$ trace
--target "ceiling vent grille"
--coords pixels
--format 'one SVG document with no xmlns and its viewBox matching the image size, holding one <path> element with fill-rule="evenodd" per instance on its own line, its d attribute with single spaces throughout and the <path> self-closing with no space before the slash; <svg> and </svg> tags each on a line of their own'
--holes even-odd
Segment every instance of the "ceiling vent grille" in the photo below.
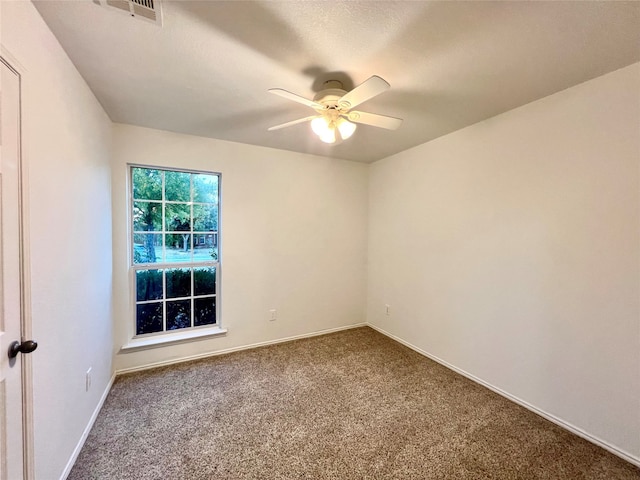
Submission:
<svg viewBox="0 0 640 480">
<path fill-rule="evenodd" d="M 162 20 L 160 4 L 160 0 L 94 0 L 94 3 L 125 13 L 132 17 L 136 17 L 144 20 L 149 21 L 161 26 L 162 24 Z"/>
</svg>

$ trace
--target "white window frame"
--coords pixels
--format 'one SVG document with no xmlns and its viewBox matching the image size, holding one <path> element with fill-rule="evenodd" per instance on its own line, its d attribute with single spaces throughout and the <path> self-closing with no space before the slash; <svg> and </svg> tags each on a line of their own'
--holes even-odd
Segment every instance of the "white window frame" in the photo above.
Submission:
<svg viewBox="0 0 640 480">
<path fill-rule="evenodd" d="M 132 333 L 130 342 L 122 347 L 123 351 L 148 348 L 164 344 L 178 342 L 226 333 L 226 329 L 222 328 L 221 307 L 221 281 L 222 277 L 221 258 L 221 225 L 222 173 L 218 172 L 162 166 L 135 164 L 127 164 L 128 210 L 127 220 L 128 242 L 128 260 L 130 303 L 130 328 Z M 195 252 L 196 235 L 214 235 L 217 239 L 217 259 L 209 261 L 199 261 L 181 262 L 168 262 L 164 260 L 152 263 L 134 263 L 134 235 L 141 232 L 134 232 L 134 227 L 132 214 L 134 202 L 133 189 L 133 168 L 141 168 L 195 174 L 214 175 L 218 177 L 218 193 L 217 204 L 218 223 L 216 232 L 198 232 L 190 231 L 189 239 L 192 256 Z M 142 270 L 162 270 L 163 300 L 137 301 L 136 292 L 136 272 Z M 163 331 L 137 335 L 137 304 L 154 303 L 163 303 Z M 166 269 L 191 268 L 191 296 L 166 299 Z M 191 300 L 191 318 L 192 326 L 173 330 L 166 330 L 167 314 L 166 301 L 186 300 Z M 195 295 L 193 269 L 200 267 L 214 267 L 216 272 L 216 286 L 214 294 Z M 194 326 L 194 302 L 196 298 L 215 297 L 215 324 Z M 206 203 L 170 201 L 165 200 L 165 184 L 163 175 L 162 199 L 157 201 L 162 204 L 163 229 L 166 204 L 189 204 L 191 208 L 191 218 L 193 219 L 193 205 L 211 205 Z M 161 235 L 164 253 L 166 234 L 183 234 L 183 231 L 162 230 L 155 232 L 145 232 Z M 189 189 L 193 200 L 193 183 Z"/>
</svg>

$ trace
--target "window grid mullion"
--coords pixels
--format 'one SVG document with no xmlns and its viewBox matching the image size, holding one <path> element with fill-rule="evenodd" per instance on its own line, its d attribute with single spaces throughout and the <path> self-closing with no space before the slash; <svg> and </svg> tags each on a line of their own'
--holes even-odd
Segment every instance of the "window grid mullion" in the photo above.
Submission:
<svg viewBox="0 0 640 480">
<path fill-rule="evenodd" d="M 168 231 L 162 230 L 154 231 L 156 230 L 148 231 L 144 231 L 134 230 L 133 234 L 165 234 L 163 233 L 170 234 L 179 234 L 192 233 L 188 232 L 176 230 L 175 231 L 169 230 Z M 218 233 L 214 230 L 204 230 L 202 231 L 195 231 L 194 234 L 200 234 L 204 235 Z"/>
<path fill-rule="evenodd" d="M 180 297 L 171 298 L 167 298 L 166 301 L 188 300 L 192 298 L 194 299 L 209 298 L 215 298 L 218 294 L 205 294 L 201 295 L 197 295 Z M 142 305 L 143 304 L 159 303 L 164 301 L 166 299 L 155 299 L 151 300 L 147 300 L 137 301 L 136 299 L 136 304 Z"/>
<path fill-rule="evenodd" d="M 131 268 L 137 271 L 140 270 L 158 270 L 166 268 L 170 269 L 183 268 L 211 267 L 217 267 L 219 263 L 218 261 L 202 261 L 202 262 L 164 263 L 145 263 L 137 264 Z"/>
<path fill-rule="evenodd" d="M 157 299 L 155 300 L 150 300 L 136 301 L 136 305 L 142 305 L 147 304 L 160 303 L 164 301 L 161 299 Z"/>
<path fill-rule="evenodd" d="M 166 207 L 166 191 L 165 193 L 166 185 L 165 173 L 164 169 L 161 176 L 162 180 L 162 220 L 161 224 L 162 234 L 161 232 L 162 240 L 162 245 L 161 254 L 163 262 L 165 261 L 165 253 L 166 249 L 165 244 L 165 233 L 166 228 L 165 221 L 166 215 L 165 211 Z M 162 331 L 165 332 L 167 331 L 167 304 L 166 306 L 167 292 L 166 279 L 167 269 L 163 269 L 163 320 Z"/>
<path fill-rule="evenodd" d="M 168 204 L 179 204 L 192 203 L 195 205 L 203 206 L 212 205 L 216 205 L 216 203 L 214 202 L 197 202 L 173 200 L 166 200 L 167 205 Z M 135 201 L 148 202 L 154 202 L 154 200 L 139 200 L 135 199 Z M 159 200 L 155 200 L 156 203 Z"/>
<path fill-rule="evenodd" d="M 167 270 L 163 268 L 163 326 L 162 330 L 163 332 L 167 330 L 166 326 L 167 324 L 167 312 L 166 303 L 167 299 L 166 290 L 166 274 Z"/>
<path fill-rule="evenodd" d="M 161 253 L 163 263 L 166 259 L 166 247 L 165 243 L 166 233 L 165 235 L 166 227 L 165 223 L 166 215 L 166 206 L 165 183 L 165 171 L 162 171 L 162 219 L 161 226 L 162 246 Z"/>
<path fill-rule="evenodd" d="M 195 288 L 194 290 L 195 282 L 195 268 L 191 267 L 191 295 L 190 300 L 191 314 L 191 318 L 190 316 L 191 321 L 190 326 L 194 328 L 195 322 L 195 317 L 194 319 L 195 311 L 194 303 Z"/>
</svg>

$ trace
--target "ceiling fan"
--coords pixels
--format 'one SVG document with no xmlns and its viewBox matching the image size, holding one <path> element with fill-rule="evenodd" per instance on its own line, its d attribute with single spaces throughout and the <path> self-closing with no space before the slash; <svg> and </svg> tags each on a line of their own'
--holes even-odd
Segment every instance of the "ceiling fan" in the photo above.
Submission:
<svg viewBox="0 0 640 480">
<path fill-rule="evenodd" d="M 312 101 L 303 97 L 285 90 L 277 88 L 269 89 L 269 92 L 308 106 L 314 109 L 317 113 L 313 115 L 270 127 L 269 132 L 305 122 L 311 122 L 311 128 L 320 138 L 323 142 L 333 144 L 338 139 L 346 140 L 355 132 L 357 123 L 393 130 L 397 129 L 402 124 L 402 119 L 378 114 L 352 110 L 356 106 L 386 91 L 390 86 L 383 78 L 374 75 L 349 92 L 345 91 L 341 82 L 334 80 L 330 80 L 324 83 L 325 88 L 316 94 Z"/>
</svg>

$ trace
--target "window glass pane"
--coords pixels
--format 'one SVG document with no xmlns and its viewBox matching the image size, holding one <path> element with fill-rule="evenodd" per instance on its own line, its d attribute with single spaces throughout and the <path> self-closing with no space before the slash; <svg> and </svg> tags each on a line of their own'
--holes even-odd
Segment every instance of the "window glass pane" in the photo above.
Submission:
<svg viewBox="0 0 640 480">
<path fill-rule="evenodd" d="M 191 227 L 190 221 L 191 213 L 191 206 L 188 204 L 166 204 L 165 209 L 165 231 L 190 231 Z"/>
<path fill-rule="evenodd" d="M 194 295 L 207 295 L 216 293 L 216 267 L 201 267 L 199 268 L 194 268 Z"/>
<path fill-rule="evenodd" d="M 186 297 L 191 295 L 191 269 L 172 269 L 166 271 L 166 278 L 167 298 Z"/>
<path fill-rule="evenodd" d="M 215 307 L 216 297 L 206 297 L 204 298 L 198 298 L 194 299 L 194 326 L 208 325 L 216 323 L 216 309 Z"/>
<path fill-rule="evenodd" d="M 160 231 L 162 228 L 162 203 L 150 202 L 134 202 L 132 215 L 134 227 L 134 231 Z"/>
<path fill-rule="evenodd" d="M 193 212 L 194 218 L 193 227 L 194 231 L 216 231 L 218 227 L 218 210 L 217 205 L 193 205 Z"/>
<path fill-rule="evenodd" d="M 192 261 L 191 254 L 191 234 L 187 233 L 183 234 L 165 234 L 165 244 L 166 248 L 165 255 L 165 263 L 188 262 Z"/>
<path fill-rule="evenodd" d="M 134 264 L 145 263 L 153 263 L 162 261 L 162 238 L 160 234 L 134 234 Z"/>
<path fill-rule="evenodd" d="M 194 242 L 193 261 L 196 262 L 217 261 L 217 249 L 213 247 L 212 243 L 211 238 L 206 238 L 212 236 L 202 235 L 194 235 Z"/>
<path fill-rule="evenodd" d="M 163 299 L 163 287 L 162 270 L 140 270 L 136 272 L 136 301 L 143 301 Z"/>
<path fill-rule="evenodd" d="M 191 300 L 180 300 L 176 301 L 170 301 L 166 302 L 167 308 L 167 330 L 171 330 L 191 327 Z"/>
<path fill-rule="evenodd" d="M 207 237 L 210 237 L 210 235 L 204 234 L 196 234 L 198 235 L 194 235 L 194 248 L 198 248 L 211 247 L 212 245 L 212 239 Z"/>
<path fill-rule="evenodd" d="M 157 303 L 138 304 L 136 310 L 136 334 L 139 335 L 149 333 L 159 332 L 163 330 L 162 317 L 162 302 L 155 302 Z"/>
<path fill-rule="evenodd" d="M 165 197 L 167 201 L 182 201 L 187 202 L 191 201 L 190 190 L 190 180 L 191 174 L 184 172 L 167 171 L 165 174 Z"/>
<path fill-rule="evenodd" d="M 148 200 L 162 200 L 162 171 L 158 170 L 143 168 L 132 168 L 133 199 Z"/>
<path fill-rule="evenodd" d="M 217 203 L 218 187 L 218 175 L 193 174 L 194 202 L 209 203 Z"/>
</svg>

